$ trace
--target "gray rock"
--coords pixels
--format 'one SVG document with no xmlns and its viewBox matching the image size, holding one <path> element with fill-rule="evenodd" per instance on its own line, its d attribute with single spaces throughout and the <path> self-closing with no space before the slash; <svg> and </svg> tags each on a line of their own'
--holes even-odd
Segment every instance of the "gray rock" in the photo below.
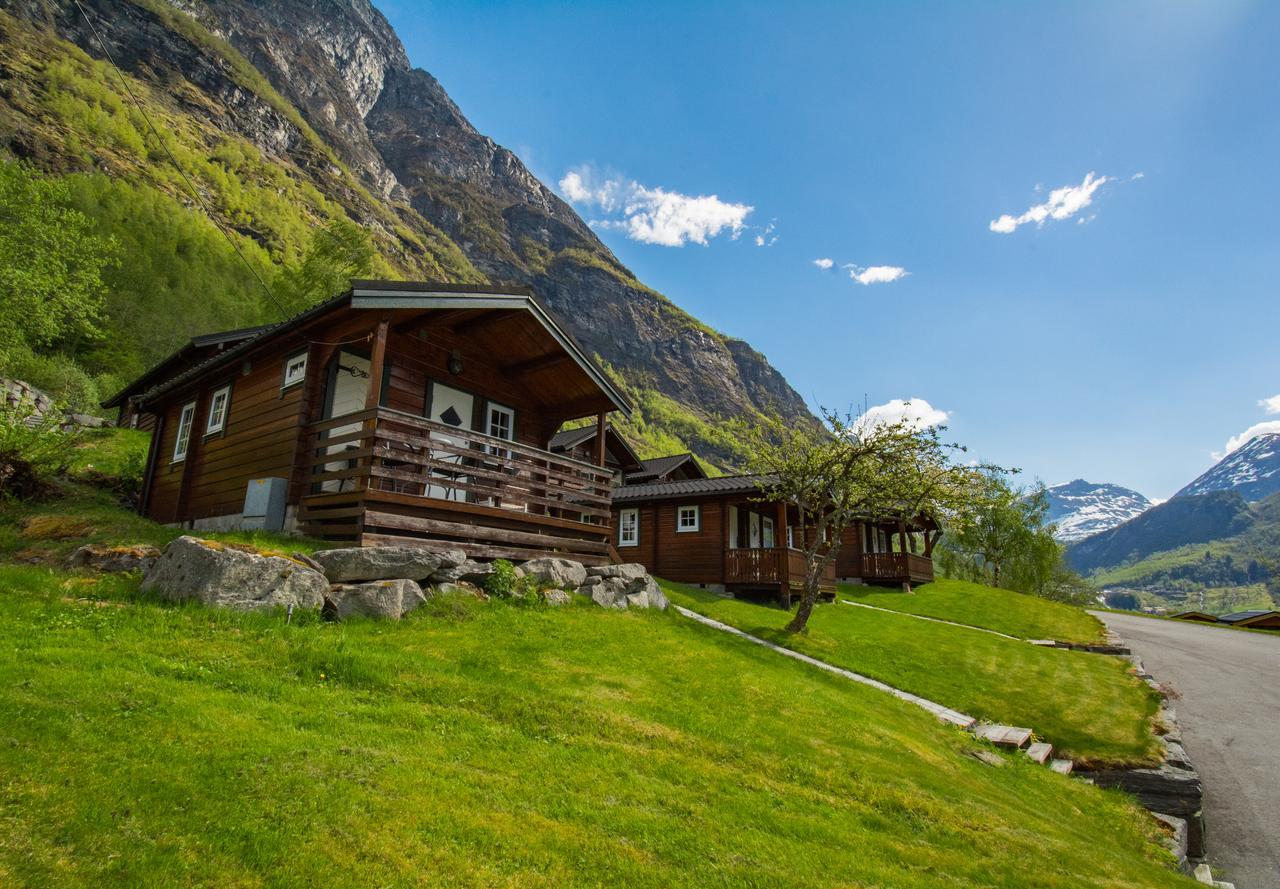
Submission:
<svg viewBox="0 0 1280 889">
<path fill-rule="evenodd" d="M 481 600 L 486 600 L 489 596 L 475 584 L 463 581 L 458 582 L 446 582 L 437 585 L 433 588 L 436 594 L 449 595 L 468 595 Z"/>
<path fill-rule="evenodd" d="M 440 569 L 460 566 L 467 558 L 462 550 L 421 546 L 383 546 L 346 548 L 317 551 L 312 558 L 323 567 L 324 573 L 331 583 L 347 583 L 374 580 L 407 579 L 419 582 L 427 579 Z"/>
<path fill-rule="evenodd" d="M 579 589 L 580 593 L 589 597 L 601 607 L 620 609 L 635 608 L 665 610 L 668 606 L 668 602 L 660 587 L 654 579 L 647 574 L 641 574 L 638 578 L 630 579 L 618 576 L 606 576 L 592 575 Z"/>
<path fill-rule="evenodd" d="M 546 604 L 550 606 L 561 606 L 569 604 L 573 600 L 573 595 L 562 589 L 553 588 L 546 590 L 543 594 L 543 598 Z"/>
<path fill-rule="evenodd" d="M 197 600 L 208 606 L 244 610 L 262 610 L 291 605 L 308 609 L 319 608 L 329 587 L 323 575 L 306 566 L 282 557 L 266 556 L 191 536 L 182 536 L 171 542 L 145 577 L 141 588 L 174 601 Z"/>
<path fill-rule="evenodd" d="M 87 569 L 105 572 L 126 572 L 138 570 L 146 574 L 161 556 L 161 550 L 151 545 L 111 546 L 96 544 L 86 544 L 76 549 L 66 560 L 66 567 L 73 569 Z"/>
<path fill-rule="evenodd" d="M 548 586 L 578 588 L 587 579 L 587 569 L 579 562 L 557 557 L 543 557 L 527 561 L 521 566 L 524 574 L 537 577 L 543 585 Z"/>
<path fill-rule="evenodd" d="M 620 578 L 605 578 L 602 582 L 585 588 L 583 592 L 591 598 L 593 602 L 602 607 L 624 610 L 628 607 L 628 583 Z"/>
<path fill-rule="evenodd" d="M 415 581 L 407 579 L 395 579 L 368 582 L 357 584 L 336 584 L 331 586 L 326 598 L 336 617 L 341 620 L 354 615 L 391 619 L 398 619 L 426 601 L 423 591 Z"/>
<path fill-rule="evenodd" d="M 648 573 L 644 565 L 637 563 L 627 563 L 623 564 L 590 567 L 586 569 L 589 581 L 593 577 L 606 578 L 618 578 L 629 581 L 642 579 Z"/>
<path fill-rule="evenodd" d="M 430 581 L 433 584 L 465 582 L 482 586 L 486 578 L 490 576 L 495 570 L 492 562 L 479 562 L 471 559 L 467 559 L 461 564 L 440 569 L 431 576 Z M 514 567 L 515 575 L 518 579 L 524 573 L 520 567 Z"/>
</svg>

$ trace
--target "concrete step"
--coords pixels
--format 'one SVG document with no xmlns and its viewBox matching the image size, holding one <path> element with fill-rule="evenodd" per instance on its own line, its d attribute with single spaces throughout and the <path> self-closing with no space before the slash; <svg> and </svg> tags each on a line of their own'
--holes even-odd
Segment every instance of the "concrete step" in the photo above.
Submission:
<svg viewBox="0 0 1280 889">
<path fill-rule="evenodd" d="M 1018 749 L 1029 743 L 1033 734 L 1031 729 L 998 724 L 982 723 L 972 728 L 975 736 L 1000 746 Z"/>
<path fill-rule="evenodd" d="M 1048 760 L 1052 753 L 1053 749 L 1051 744 L 1043 742 L 1037 742 L 1032 744 L 1024 750 L 1024 753 L 1035 762 L 1042 765 Z"/>
<path fill-rule="evenodd" d="M 1071 760 L 1063 759 L 1053 759 L 1050 763 L 1050 768 L 1055 772 L 1065 775 L 1071 774 L 1073 770 L 1073 764 Z"/>
</svg>

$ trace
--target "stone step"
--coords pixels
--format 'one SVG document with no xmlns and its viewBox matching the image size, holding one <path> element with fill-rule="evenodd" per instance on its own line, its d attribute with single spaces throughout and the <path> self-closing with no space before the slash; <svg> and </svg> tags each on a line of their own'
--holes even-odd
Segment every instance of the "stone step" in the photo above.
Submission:
<svg viewBox="0 0 1280 889">
<path fill-rule="evenodd" d="M 1021 748 L 1031 740 L 1033 734 L 1031 729 L 998 724 L 983 723 L 976 726 L 973 730 L 976 737 L 1004 747 Z"/>
<path fill-rule="evenodd" d="M 1024 750 L 1024 753 L 1035 762 L 1042 765 L 1047 761 L 1052 753 L 1053 749 L 1051 744 L 1043 742 L 1037 742 L 1032 744 Z"/>
<path fill-rule="evenodd" d="M 1053 759 L 1049 764 L 1051 769 L 1059 774 L 1068 775 L 1072 773 L 1073 769 L 1073 761 L 1066 759 Z"/>
</svg>

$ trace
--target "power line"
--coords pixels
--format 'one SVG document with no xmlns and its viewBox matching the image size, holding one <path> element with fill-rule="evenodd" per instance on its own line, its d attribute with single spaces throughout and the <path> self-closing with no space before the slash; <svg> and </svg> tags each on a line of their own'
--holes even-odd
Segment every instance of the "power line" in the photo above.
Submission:
<svg viewBox="0 0 1280 889">
<path fill-rule="evenodd" d="M 260 285 L 269 300 L 280 312 L 282 319 L 290 314 L 272 292 L 256 268 L 248 260 L 230 233 L 210 210 L 193 183 L 176 159 L 117 64 L 107 45 L 79 0 L 74 0 L 76 6 L 88 26 L 94 37 L 115 71 L 122 85 L 142 116 L 151 132 L 185 183 L 192 196 L 210 220 L 224 236 L 236 254 Z"/>
</svg>

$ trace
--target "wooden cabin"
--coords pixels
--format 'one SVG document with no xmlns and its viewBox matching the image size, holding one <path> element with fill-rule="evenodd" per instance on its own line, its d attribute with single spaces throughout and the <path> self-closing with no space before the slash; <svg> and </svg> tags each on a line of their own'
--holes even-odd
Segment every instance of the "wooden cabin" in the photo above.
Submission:
<svg viewBox="0 0 1280 889">
<path fill-rule="evenodd" d="M 596 422 L 559 431 L 550 439 L 549 448 L 552 453 L 565 454 L 580 460 L 595 462 L 599 457 L 598 427 Z M 628 442 L 610 426 L 606 426 L 604 449 L 604 465 L 613 471 L 617 480 L 642 469 L 642 462 Z"/>
<path fill-rule="evenodd" d="M 685 453 L 642 460 L 639 467 L 628 473 L 624 480 L 624 484 L 646 484 L 660 482 L 699 479 L 704 479 L 708 476 L 691 453 Z"/>
<path fill-rule="evenodd" d="M 479 557 L 520 559 L 555 553 L 596 565 L 609 561 L 612 472 L 603 462 L 550 452 L 547 444 L 566 421 L 591 416 L 603 427 L 611 411 L 630 411 L 626 400 L 526 289 L 357 280 L 348 292 L 216 352 L 193 366 L 129 395 L 135 410 L 155 418 L 140 509 L 156 521 L 191 528 L 275 527 L 359 545 L 445 541 Z"/>
<path fill-rule="evenodd" d="M 930 582 L 934 579 L 932 552 L 940 533 L 936 523 L 926 518 L 912 520 L 866 520 L 853 523 L 843 531 L 841 546 L 836 555 L 836 574 L 841 581 L 875 584 L 903 585 L 908 590 L 912 585 Z"/>
<path fill-rule="evenodd" d="M 1177 613 L 1170 615 L 1171 619 L 1205 623 L 1217 623 L 1220 619 L 1215 615 L 1200 611 L 1192 610 Z"/>
<path fill-rule="evenodd" d="M 1248 610 L 1219 616 L 1218 621 L 1232 626 L 1260 629 L 1280 630 L 1280 612 L 1272 610 Z"/>
</svg>

